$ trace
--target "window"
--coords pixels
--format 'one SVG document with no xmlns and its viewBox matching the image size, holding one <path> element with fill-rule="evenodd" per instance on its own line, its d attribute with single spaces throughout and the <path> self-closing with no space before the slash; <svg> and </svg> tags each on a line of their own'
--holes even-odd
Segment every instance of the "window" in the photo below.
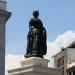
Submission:
<svg viewBox="0 0 75 75">
<path fill-rule="evenodd" d="M 69 75 L 71 75 L 71 72 L 69 72 Z"/>
<path fill-rule="evenodd" d="M 75 75 L 75 70 L 73 70 L 73 75 Z"/>
<path fill-rule="evenodd" d="M 57 68 L 59 68 L 59 67 L 64 65 L 64 56 L 62 57 L 61 58 L 57 60 Z"/>
<path fill-rule="evenodd" d="M 62 72 L 62 75 L 64 75 L 64 68 L 65 67 L 61 68 Z"/>
</svg>

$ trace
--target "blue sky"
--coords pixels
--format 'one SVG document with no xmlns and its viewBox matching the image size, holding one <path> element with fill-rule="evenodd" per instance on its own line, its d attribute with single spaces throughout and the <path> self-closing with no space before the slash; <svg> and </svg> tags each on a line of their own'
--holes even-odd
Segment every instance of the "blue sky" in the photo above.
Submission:
<svg viewBox="0 0 75 75">
<path fill-rule="evenodd" d="M 58 35 L 59 35 L 69 30 L 74 31 L 75 31 L 75 0 L 6 0 L 7 2 L 7 10 L 11 12 L 12 12 L 12 16 L 11 17 L 7 23 L 6 28 L 6 54 L 10 53 L 17 54 L 25 54 L 26 44 L 27 35 L 28 29 L 28 23 L 29 21 L 32 16 L 32 15 L 33 10 L 39 10 L 40 14 L 39 18 L 43 21 L 44 27 L 46 28 L 47 32 L 47 41 L 52 41 L 56 39 Z"/>
</svg>

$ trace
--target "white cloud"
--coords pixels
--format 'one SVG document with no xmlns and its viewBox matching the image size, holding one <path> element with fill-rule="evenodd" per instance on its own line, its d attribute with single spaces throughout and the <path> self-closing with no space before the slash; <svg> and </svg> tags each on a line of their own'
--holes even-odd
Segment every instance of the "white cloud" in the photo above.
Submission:
<svg viewBox="0 0 75 75">
<path fill-rule="evenodd" d="M 49 66 L 52 67 L 53 67 L 53 60 L 52 56 L 59 52 L 63 46 L 65 48 L 66 47 L 74 41 L 75 41 L 75 33 L 71 31 L 67 31 L 67 32 L 63 34 L 58 36 L 53 42 L 49 42 L 48 40 L 47 45 L 47 56 L 46 54 L 45 58 L 50 60 Z M 24 59 L 24 56 L 22 55 L 17 55 L 10 54 L 6 55 L 6 70 L 12 69 L 15 68 L 21 67 L 20 63 L 19 62 Z M 8 75 L 7 73 L 6 75 Z"/>
<path fill-rule="evenodd" d="M 10 54 L 6 55 L 5 60 L 5 63 L 6 61 L 5 67 L 7 70 L 15 68 L 21 67 L 20 62 L 20 61 L 24 60 L 24 56 L 23 55 L 19 55 Z"/>
<path fill-rule="evenodd" d="M 20 61 L 24 60 L 25 59 L 23 55 L 19 55 L 9 54 L 5 56 L 5 75 L 8 75 L 8 72 L 7 71 L 12 69 L 21 67 Z"/>
<path fill-rule="evenodd" d="M 54 66 L 54 61 L 52 57 L 53 56 L 60 51 L 62 47 L 65 48 L 73 42 L 75 41 L 75 32 L 69 31 L 65 32 L 65 33 L 58 36 L 55 40 L 51 42 L 47 42 L 47 51 L 48 51 L 46 56 L 44 57 L 47 58 L 50 60 L 49 66 L 52 67 Z"/>
</svg>

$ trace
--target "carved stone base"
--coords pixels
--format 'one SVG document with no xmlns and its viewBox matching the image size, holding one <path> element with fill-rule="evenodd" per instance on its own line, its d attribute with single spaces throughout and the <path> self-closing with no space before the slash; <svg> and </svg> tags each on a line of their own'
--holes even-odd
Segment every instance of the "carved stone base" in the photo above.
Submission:
<svg viewBox="0 0 75 75">
<path fill-rule="evenodd" d="M 49 60 L 36 57 L 31 57 L 29 58 L 24 59 L 26 60 L 21 61 L 21 65 L 22 67 L 31 65 L 35 65 L 39 66 L 48 67 L 48 64 Z"/>
<path fill-rule="evenodd" d="M 21 68 L 19 68 L 8 71 L 9 75 L 61 75 L 61 72 L 59 70 L 52 68 L 48 68 L 48 62 L 50 62 L 46 59 L 43 59 L 35 57 L 30 57 L 32 58 L 27 58 L 23 61 L 21 61 Z"/>
</svg>

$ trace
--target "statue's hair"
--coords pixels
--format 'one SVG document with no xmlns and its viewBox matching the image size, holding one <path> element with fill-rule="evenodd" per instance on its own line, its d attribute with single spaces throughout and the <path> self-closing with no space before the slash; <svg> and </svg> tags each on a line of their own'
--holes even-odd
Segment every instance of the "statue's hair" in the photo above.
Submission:
<svg viewBox="0 0 75 75">
<path fill-rule="evenodd" d="M 33 16 L 37 16 L 38 18 L 39 14 L 39 12 L 40 11 L 37 10 L 33 11 Z"/>
</svg>

